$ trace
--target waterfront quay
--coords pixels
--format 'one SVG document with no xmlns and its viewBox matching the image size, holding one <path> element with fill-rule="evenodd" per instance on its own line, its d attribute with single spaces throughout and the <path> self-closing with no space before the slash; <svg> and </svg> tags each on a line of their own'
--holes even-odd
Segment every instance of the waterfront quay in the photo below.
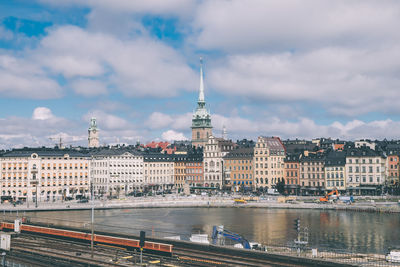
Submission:
<svg viewBox="0 0 400 267">
<path fill-rule="evenodd" d="M 271 196 L 259 197 L 243 202 L 237 202 L 236 199 L 247 199 L 239 195 L 227 196 L 215 196 L 211 197 L 194 195 L 186 196 L 166 195 L 168 196 L 142 197 L 129 197 L 121 199 L 107 200 L 96 200 L 85 203 L 80 203 L 79 201 L 51 202 L 39 202 L 37 206 L 33 203 L 25 203 L 22 205 L 14 205 L 10 203 L 4 203 L 0 205 L 0 211 L 6 212 L 15 211 L 23 211 L 27 212 L 36 211 L 59 210 L 83 210 L 92 208 L 97 209 L 143 208 L 203 207 L 230 207 L 257 208 L 302 209 L 342 210 L 355 211 L 378 212 L 399 213 L 400 209 L 399 197 L 355 197 L 355 202 L 349 205 L 341 202 L 319 203 L 318 197 L 287 197 Z"/>
</svg>

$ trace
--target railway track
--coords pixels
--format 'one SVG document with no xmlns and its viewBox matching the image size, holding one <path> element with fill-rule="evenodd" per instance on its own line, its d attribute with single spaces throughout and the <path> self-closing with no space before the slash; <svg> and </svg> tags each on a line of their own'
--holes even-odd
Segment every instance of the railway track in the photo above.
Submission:
<svg viewBox="0 0 400 267">
<path fill-rule="evenodd" d="M 91 251 L 89 242 L 84 240 L 81 241 L 40 235 L 32 233 L 22 233 L 12 238 L 12 243 L 13 253 L 20 253 L 24 259 L 30 260 L 31 255 L 41 256 L 44 263 L 47 258 L 59 259 L 58 265 L 49 265 L 53 266 L 132 266 L 133 263 L 139 262 L 139 254 L 132 251 L 127 251 L 125 248 L 100 244 L 95 244 L 94 251 L 94 257 L 91 259 Z M 174 245 L 172 257 L 143 253 L 143 258 L 144 262 L 155 262 L 159 261 L 158 266 L 197 266 L 201 267 L 206 266 L 247 266 L 252 267 L 267 266 L 286 267 L 319 266 L 315 264 L 293 263 L 293 258 L 291 262 L 272 258 L 268 258 L 268 254 L 255 252 L 253 256 L 249 251 L 232 251 L 216 247 L 214 251 L 212 247 L 196 248 L 187 247 L 193 245 L 181 243 L 173 243 Z M 34 266 L 50 266 L 48 265 L 31 265 Z"/>
<path fill-rule="evenodd" d="M 305 265 L 301 265 L 286 263 L 278 263 L 271 260 L 252 258 L 235 255 L 228 255 L 224 253 L 213 252 L 207 251 L 202 251 L 185 248 L 174 248 L 174 254 L 179 257 L 180 260 L 187 261 L 191 261 L 198 266 L 208 266 L 212 265 L 219 266 L 240 266 L 259 267 L 263 266 L 267 267 L 271 266 L 278 267 L 299 267 Z M 202 265 L 203 262 L 206 265 Z"/>
<path fill-rule="evenodd" d="M 21 254 L 25 258 L 30 258 L 30 254 L 36 256 L 40 255 L 44 257 L 55 259 L 59 259 L 61 261 L 56 265 L 41 265 L 44 266 L 122 266 L 131 266 L 135 259 L 139 261 L 138 255 L 120 248 L 114 247 L 96 245 L 94 248 L 93 258 L 91 258 L 91 252 L 90 245 L 86 243 L 67 240 L 61 240 L 56 238 L 32 235 L 33 234 L 22 234 L 18 237 L 12 239 L 12 254 Z M 162 258 L 150 254 L 143 254 L 144 261 L 151 261 Z M 40 259 L 39 263 L 44 260 Z"/>
</svg>

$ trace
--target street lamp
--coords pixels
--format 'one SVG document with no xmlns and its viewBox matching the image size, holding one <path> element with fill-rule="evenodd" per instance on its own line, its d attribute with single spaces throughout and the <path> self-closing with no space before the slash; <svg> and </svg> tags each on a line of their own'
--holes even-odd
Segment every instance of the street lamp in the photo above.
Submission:
<svg viewBox="0 0 400 267">
<path fill-rule="evenodd" d="M 32 172 L 32 180 L 34 181 L 31 181 L 31 185 L 35 185 L 36 187 L 35 202 L 35 206 L 37 209 L 38 205 L 38 180 L 36 179 L 37 171 L 36 167 L 34 166 L 31 172 Z"/>
<path fill-rule="evenodd" d="M 93 258 L 94 254 L 94 189 L 93 178 L 93 174 L 91 170 L 91 180 L 90 184 L 91 196 L 92 207 L 91 208 L 91 258 Z"/>
</svg>

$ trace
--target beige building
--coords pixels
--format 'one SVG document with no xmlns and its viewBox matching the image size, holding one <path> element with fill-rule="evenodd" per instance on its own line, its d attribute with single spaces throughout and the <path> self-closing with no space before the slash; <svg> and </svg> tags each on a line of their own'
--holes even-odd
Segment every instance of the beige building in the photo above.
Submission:
<svg viewBox="0 0 400 267">
<path fill-rule="evenodd" d="M 45 149 L 36 150 L 32 149 L 23 149 L 21 150 L 14 150 L 3 154 L 0 158 L 2 168 L 1 175 L 1 196 L 5 197 L 10 196 L 15 200 L 30 201 L 28 202 L 36 201 L 36 188 L 38 192 L 38 202 L 45 201 L 59 201 L 67 197 L 88 196 L 90 183 L 89 176 L 89 165 L 90 157 L 86 155 L 73 150 Z"/>
<path fill-rule="evenodd" d="M 147 190 L 154 191 L 158 191 L 171 190 L 174 186 L 174 159 L 172 155 L 157 153 L 143 153 L 144 165 L 144 183 Z"/>
<path fill-rule="evenodd" d="M 225 184 L 223 170 L 224 170 L 223 165 L 224 163 L 223 158 L 226 154 L 234 149 L 235 145 L 231 140 L 225 140 L 221 138 L 217 138 L 213 136 L 210 136 L 207 143 L 204 148 L 203 154 L 204 170 L 204 186 L 209 187 L 221 189 Z"/>
<path fill-rule="evenodd" d="M 253 162 L 254 166 L 254 173 L 256 188 L 260 190 L 264 190 L 270 188 L 274 188 L 276 184 L 284 179 L 284 169 L 285 149 L 279 137 L 267 137 L 259 136 L 254 149 L 254 158 Z"/>
</svg>

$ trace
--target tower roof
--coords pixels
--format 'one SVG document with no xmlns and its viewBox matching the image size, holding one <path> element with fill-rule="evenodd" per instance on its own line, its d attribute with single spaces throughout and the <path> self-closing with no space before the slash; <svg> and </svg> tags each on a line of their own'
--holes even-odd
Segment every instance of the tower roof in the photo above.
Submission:
<svg viewBox="0 0 400 267">
<path fill-rule="evenodd" d="M 192 128 L 212 128 L 211 123 L 211 117 L 205 106 L 206 105 L 204 95 L 204 84 L 203 71 L 202 58 L 200 58 L 200 79 L 199 96 L 197 104 L 197 107 L 193 115 L 192 122 Z"/>
<path fill-rule="evenodd" d="M 204 95 L 204 83 L 203 72 L 203 68 L 202 57 L 200 57 L 200 78 L 199 95 L 198 102 L 205 102 Z"/>
</svg>

